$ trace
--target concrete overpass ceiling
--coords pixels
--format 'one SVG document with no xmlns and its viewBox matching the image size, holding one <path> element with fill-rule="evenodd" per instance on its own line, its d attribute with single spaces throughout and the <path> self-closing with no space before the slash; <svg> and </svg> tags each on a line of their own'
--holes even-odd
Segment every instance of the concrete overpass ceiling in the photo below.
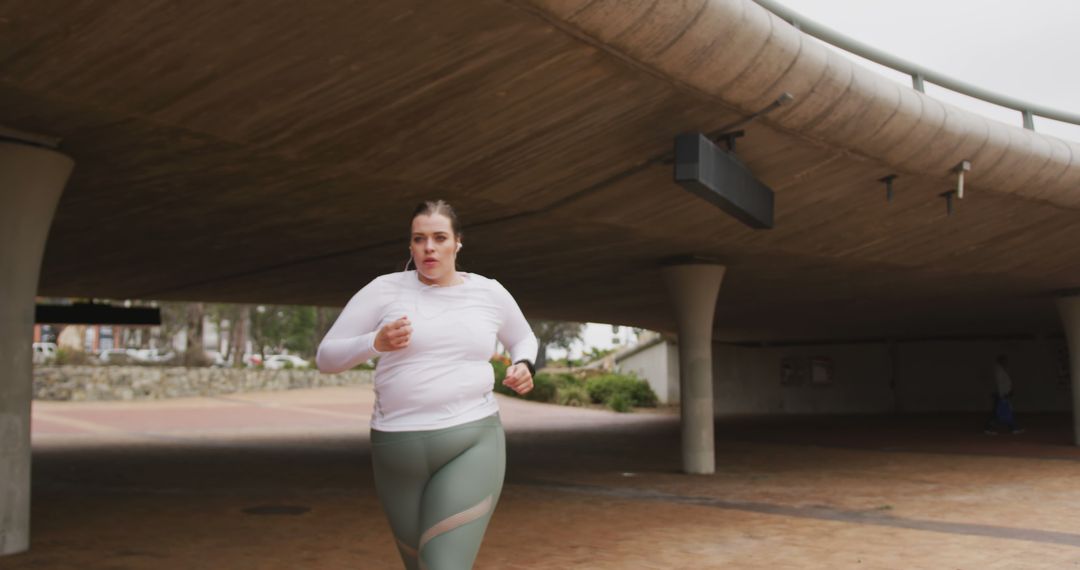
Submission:
<svg viewBox="0 0 1080 570">
<path fill-rule="evenodd" d="M 465 268 L 503 280 L 531 316 L 674 328 L 656 263 L 667 256 L 694 253 L 720 258 L 729 266 L 717 308 L 717 337 L 728 340 L 804 339 L 1057 330 L 1052 291 L 1080 286 L 1080 225 L 1075 224 L 1080 172 L 1078 145 L 983 120 L 857 70 L 747 1 L 624 3 L 551 0 L 532 2 L 258 2 L 225 5 L 215 2 L 9 2 L 0 14 L 0 125 L 59 136 L 77 165 L 52 226 L 39 288 L 43 295 L 340 305 L 369 278 L 403 266 L 407 217 L 416 201 L 440 196 L 454 202 L 466 224 Z M 777 193 L 776 229 L 752 231 L 671 183 L 671 166 L 648 161 L 669 152 L 676 133 L 693 130 L 712 131 L 764 106 L 783 90 L 796 94 L 796 103 L 749 127 L 737 146 L 742 161 Z M 967 197 L 948 218 L 940 194 L 956 184 L 947 169 L 964 157 L 973 161 Z M 892 204 L 878 178 L 899 173 Z"/>
</svg>

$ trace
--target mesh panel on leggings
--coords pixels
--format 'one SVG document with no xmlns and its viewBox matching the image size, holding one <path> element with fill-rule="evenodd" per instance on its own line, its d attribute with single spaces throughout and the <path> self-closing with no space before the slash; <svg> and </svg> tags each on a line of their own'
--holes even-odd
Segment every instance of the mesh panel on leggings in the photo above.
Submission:
<svg viewBox="0 0 1080 570">
<path fill-rule="evenodd" d="M 451 516 L 437 523 L 422 534 L 420 541 L 419 548 L 423 549 L 424 545 L 434 538 L 470 522 L 477 520 L 489 513 L 492 507 L 493 499 L 490 495 L 476 505 L 466 510 Z"/>
</svg>

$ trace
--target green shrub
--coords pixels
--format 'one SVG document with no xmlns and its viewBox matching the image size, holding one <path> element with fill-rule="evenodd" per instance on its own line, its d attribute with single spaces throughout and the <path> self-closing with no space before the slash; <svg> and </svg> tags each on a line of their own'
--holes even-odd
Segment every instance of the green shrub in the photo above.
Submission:
<svg viewBox="0 0 1080 570">
<path fill-rule="evenodd" d="M 91 363 L 91 356 L 84 351 L 61 347 L 56 350 L 55 357 L 53 364 L 60 365 L 87 365 Z"/>
<path fill-rule="evenodd" d="M 494 372 L 494 390 L 496 393 L 513 396 L 517 396 L 516 392 L 502 384 L 508 365 L 504 360 L 497 358 L 491 360 L 491 364 Z"/>
<path fill-rule="evenodd" d="M 530 401 L 549 403 L 554 403 L 557 391 L 556 385 L 549 375 L 543 374 L 539 374 L 532 379 L 534 385 L 532 390 L 520 397 Z"/>
<path fill-rule="evenodd" d="M 503 384 L 508 365 L 497 360 L 493 360 L 492 365 L 495 372 L 494 392 L 537 402 L 555 402 L 557 394 L 557 385 L 555 379 L 550 374 L 537 374 L 533 379 L 534 386 L 532 390 L 524 395 L 519 394 Z"/>
<path fill-rule="evenodd" d="M 493 391 L 496 393 L 505 395 L 510 396 L 518 396 L 518 394 L 508 387 L 502 383 L 502 379 L 499 379 L 494 382 Z"/>
<path fill-rule="evenodd" d="M 557 388 L 561 390 L 570 388 L 571 389 L 578 388 L 585 389 L 585 380 L 582 378 L 573 374 L 565 373 L 561 373 L 550 375 L 554 382 Z"/>
<path fill-rule="evenodd" d="M 607 401 L 607 404 L 609 408 L 617 412 L 621 413 L 630 412 L 632 405 L 630 396 L 623 392 L 614 392 Z"/>
<path fill-rule="evenodd" d="M 578 374 L 562 373 L 557 374 L 539 373 L 534 377 L 534 389 L 524 395 L 520 395 L 502 384 L 508 365 L 498 358 L 491 361 L 495 376 L 494 392 L 532 401 L 554 403 L 572 406 L 585 406 L 591 403 L 601 403 L 618 412 L 628 412 L 633 407 L 656 407 L 658 398 L 646 382 L 632 375 L 584 371 Z"/>
<path fill-rule="evenodd" d="M 632 396 L 632 401 L 639 407 L 656 407 L 658 404 L 658 397 L 646 380 L 635 378 L 636 382 Z"/>
<path fill-rule="evenodd" d="M 600 403 L 612 406 L 611 401 L 617 396 L 621 396 L 629 406 L 646 407 L 656 407 L 658 399 L 647 382 L 632 375 L 611 373 L 591 378 L 586 381 L 586 388 L 589 396 L 594 403 Z"/>
<path fill-rule="evenodd" d="M 588 405 L 591 401 L 585 386 L 571 385 L 561 387 L 557 387 L 557 393 L 556 400 L 558 404 L 568 406 L 577 406 L 579 407 Z"/>
</svg>

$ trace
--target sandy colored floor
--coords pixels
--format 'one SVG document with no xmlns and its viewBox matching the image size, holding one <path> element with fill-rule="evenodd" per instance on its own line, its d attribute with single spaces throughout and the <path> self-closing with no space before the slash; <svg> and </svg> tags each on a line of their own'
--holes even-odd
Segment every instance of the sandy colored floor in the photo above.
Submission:
<svg viewBox="0 0 1080 570">
<path fill-rule="evenodd" d="M 717 423 L 717 474 L 706 477 L 679 474 L 678 420 L 672 409 L 624 415 L 502 399 L 510 456 L 506 487 L 476 565 L 476 569 L 655 568 L 1080 569 L 1080 449 L 1070 445 L 1068 416 L 1030 416 L 1023 435 L 984 436 L 976 416 L 793 418 L 736 418 Z M 231 397 L 136 403 L 35 403 L 32 550 L 0 559 L 2 569 L 376 569 L 401 567 L 372 489 L 366 419 L 372 405 L 370 387 L 236 395 Z M 260 507 L 296 512 L 292 514 L 257 514 Z"/>
</svg>

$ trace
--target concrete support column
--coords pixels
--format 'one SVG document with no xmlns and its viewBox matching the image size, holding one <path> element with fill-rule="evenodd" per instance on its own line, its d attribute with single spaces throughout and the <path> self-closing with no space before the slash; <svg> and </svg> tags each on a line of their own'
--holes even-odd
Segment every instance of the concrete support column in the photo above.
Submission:
<svg viewBox="0 0 1080 570">
<path fill-rule="evenodd" d="M 691 262 L 663 267 L 663 275 L 676 316 L 678 331 L 680 375 L 680 394 L 683 470 L 691 474 L 710 474 L 715 472 L 712 354 L 712 334 L 716 300 L 725 271 L 725 266 L 709 263 Z"/>
<path fill-rule="evenodd" d="M 52 150 L 0 139 L 0 556 L 28 550 L 29 544 L 30 506 L 30 420 L 32 385 L 32 361 L 31 342 L 34 332 L 35 299 L 45 243 L 57 203 L 73 166 L 71 159 Z"/>
<path fill-rule="evenodd" d="M 1080 294 L 1059 298 L 1057 304 L 1064 326 L 1068 346 L 1071 380 L 1072 405 L 1074 436 L 1074 444 L 1080 446 Z"/>
</svg>

